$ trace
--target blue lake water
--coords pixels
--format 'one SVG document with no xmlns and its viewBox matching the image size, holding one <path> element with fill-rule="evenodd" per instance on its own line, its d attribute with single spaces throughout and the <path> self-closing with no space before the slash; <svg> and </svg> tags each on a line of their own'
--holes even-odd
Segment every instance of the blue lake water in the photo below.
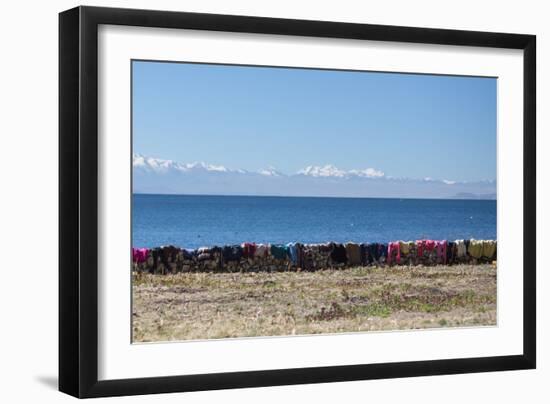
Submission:
<svg viewBox="0 0 550 404">
<path fill-rule="evenodd" d="M 247 241 L 262 243 L 285 243 L 298 240 L 303 243 L 342 242 L 386 242 L 394 240 L 413 240 L 424 238 L 455 240 L 465 238 L 496 239 L 496 201 L 479 200 L 403 199 L 286 197 L 158 195 L 134 194 L 132 208 L 132 242 L 135 247 L 151 247 L 171 244 L 188 248 L 213 245 L 238 244 Z"/>
<path fill-rule="evenodd" d="M 150 247 L 173 244 L 180 247 L 191 248 L 214 245 L 237 244 L 247 241 L 259 243 L 285 243 L 298 240 L 303 243 L 340 242 L 386 242 L 396 240 L 413 240 L 424 238 L 452 240 L 465 238 L 496 239 L 496 200 L 454 200 L 292 197 L 222 196 L 157 195 L 134 194 L 132 210 L 133 247 Z"/>
</svg>

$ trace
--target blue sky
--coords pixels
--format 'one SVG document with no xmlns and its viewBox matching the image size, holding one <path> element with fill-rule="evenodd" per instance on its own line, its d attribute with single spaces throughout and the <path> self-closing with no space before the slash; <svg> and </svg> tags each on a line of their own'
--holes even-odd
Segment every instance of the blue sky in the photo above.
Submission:
<svg viewBox="0 0 550 404">
<path fill-rule="evenodd" d="M 496 79 L 464 77 L 295 69 L 133 61 L 133 152 L 148 156 L 184 162 L 202 161 L 235 169 L 257 170 L 272 167 L 284 173 L 291 174 L 307 166 L 332 164 L 343 170 L 373 168 L 383 171 L 387 176 L 418 178 L 428 177 L 461 181 L 496 180 Z"/>
</svg>

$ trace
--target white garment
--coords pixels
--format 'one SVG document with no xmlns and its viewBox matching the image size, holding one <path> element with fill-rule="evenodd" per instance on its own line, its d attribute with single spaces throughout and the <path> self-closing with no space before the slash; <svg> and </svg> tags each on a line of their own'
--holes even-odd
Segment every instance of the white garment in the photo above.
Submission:
<svg viewBox="0 0 550 404">
<path fill-rule="evenodd" d="M 464 241 L 465 240 L 455 240 L 455 242 L 457 246 L 457 257 L 460 258 L 465 257 L 467 253 L 466 245 Z"/>
</svg>

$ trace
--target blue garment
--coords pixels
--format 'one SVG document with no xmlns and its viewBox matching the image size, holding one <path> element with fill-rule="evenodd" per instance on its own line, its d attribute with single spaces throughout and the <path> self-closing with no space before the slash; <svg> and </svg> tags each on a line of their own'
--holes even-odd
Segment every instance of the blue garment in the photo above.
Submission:
<svg viewBox="0 0 550 404">
<path fill-rule="evenodd" d="M 384 243 L 380 243 L 379 246 L 379 258 L 383 257 L 387 257 L 387 253 L 388 245 Z"/>
<path fill-rule="evenodd" d="M 371 263 L 372 263 L 373 259 L 369 253 L 369 245 L 366 243 L 361 243 L 360 246 L 361 264 L 363 265 L 367 265 Z"/>
<path fill-rule="evenodd" d="M 456 252 L 456 243 L 452 241 L 448 241 L 447 243 L 446 254 L 447 252 L 446 260 L 447 264 L 450 264 L 454 262 L 454 260 Z"/>
<path fill-rule="evenodd" d="M 240 260 L 243 254 L 242 246 L 238 245 L 233 245 L 231 246 L 224 246 L 222 250 L 222 254 L 224 262 L 236 261 Z"/>
<path fill-rule="evenodd" d="M 276 259 L 286 259 L 288 256 L 288 247 L 284 245 L 276 244 L 272 244 L 270 247 L 270 254 Z"/>
<path fill-rule="evenodd" d="M 287 245 L 291 262 L 295 265 L 299 264 L 298 263 L 298 248 L 296 243 L 288 243 Z"/>
<path fill-rule="evenodd" d="M 197 256 L 196 251 L 197 250 L 191 250 L 183 248 L 181 250 L 182 255 L 184 260 L 191 260 Z"/>
<path fill-rule="evenodd" d="M 377 243 L 370 243 L 366 245 L 367 254 L 368 252 L 367 259 L 369 264 L 373 263 L 374 261 L 378 261 L 379 257 L 380 257 L 379 250 L 379 244 Z"/>
</svg>

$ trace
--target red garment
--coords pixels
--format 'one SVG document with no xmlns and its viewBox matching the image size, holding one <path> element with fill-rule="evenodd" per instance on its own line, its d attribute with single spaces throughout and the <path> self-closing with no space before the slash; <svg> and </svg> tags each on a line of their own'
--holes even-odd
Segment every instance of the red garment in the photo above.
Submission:
<svg viewBox="0 0 550 404">
<path fill-rule="evenodd" d="M 390 242 L 388 245 L 388 254 L 387 261 L 388 265 L 391 265 L 392 255 L 392 254 L 395 250 L 397 252 L 396 256 L 396 260 L 397 264 L 400 264 L 400 257 L 401 259 L 400 250 L 400 244 L 397 240 L 397 242 Z"/>
<path fill-rule="evenodd" d="M 254 243 L 243 243 L 242 247 L 243 249 L 243 256 L 246 258 L 254 258 L 254 256 L 256 249 L 256 244 Z"/>
<path fill-rule="evenodd" d="M 417 256 L 419 257 L 423 257 L 424 246 L 425 242 L 424 240 L 418 240 L 416 241 L 417 251 Z"/>
<path fill-rule="evenodd" d="M 447 260 L 447 241 L 445 240 L 440 240 L 442 241 L 437 241 L 435 242 L 437 250 L 437 257 L 443 259 L 441 260 L 443 264 L 446 264 Z"/>
</svg>

